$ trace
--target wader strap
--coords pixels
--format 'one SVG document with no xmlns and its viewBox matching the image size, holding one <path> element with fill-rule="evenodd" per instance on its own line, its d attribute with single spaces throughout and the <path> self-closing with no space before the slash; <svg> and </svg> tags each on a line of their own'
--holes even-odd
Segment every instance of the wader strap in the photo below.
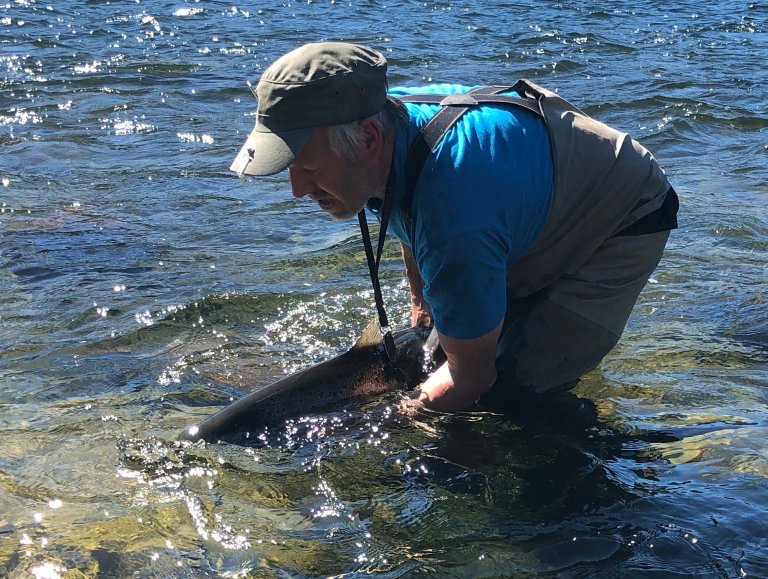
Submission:
<svg viewBox="0 0 768 579">
<path fill-rule="evenodd" d="M 467 93 L 459 93 L 448 95 L 403 95 L 397 99 L 403 102 L 434 104 L 440 104 L 441 107 L 426 124 L 417 135 L 408 152 L 405 168 L 405 192 L 401 203 L 401 207 L 405 228 L 410 236 L 412 245 L 415 241 L 413 204 L 416 185 L 426 160 L 452 126 L 472 107 L 487 103 L 512 105 L 532 112 L 538 116 L 543 117 L 541 110 L 536 97 L 520 98 L 501 95 L 497 93 L 515 90 L 518 85 L 513 86 L 489 86 L 476 88 Z"/>
</svg>

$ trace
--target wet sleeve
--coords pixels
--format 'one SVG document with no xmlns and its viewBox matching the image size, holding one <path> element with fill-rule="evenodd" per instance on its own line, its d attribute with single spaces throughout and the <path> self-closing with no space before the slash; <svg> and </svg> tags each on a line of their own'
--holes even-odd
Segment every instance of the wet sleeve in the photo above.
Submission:
<svg viewBox="0 0 768 579">
<path fill-rule="evenodd" d="M 424 295 L 432 307 L 436 326 L 440 332 L 452 338 L 469 339 L 481 336 L 489 332 L 502 321 L 506 308 L 506 262 L 500 241 L 491 233 L 480 231 L 447 237 L 439 241 L 439 247 L 433 246 L 419 260 L 419 269 L 425 281 Z"/>
</svg>

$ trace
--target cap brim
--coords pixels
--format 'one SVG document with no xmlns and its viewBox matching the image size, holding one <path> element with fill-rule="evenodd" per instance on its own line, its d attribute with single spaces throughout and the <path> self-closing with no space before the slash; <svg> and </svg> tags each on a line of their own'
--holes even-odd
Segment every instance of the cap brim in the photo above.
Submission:
<svg viewBox="0 0 768 579">
<path fill-rule="evenodd" d="M 231 165 L 229 169 L 239 174 L 258 176 L 272 175 L 286 169 L 301 152 L 306 144 L 317 129 L 313 128 L 299 129 L 279 133 L 265 132 L 257 126 L 253 130 Z"/>
</svg>

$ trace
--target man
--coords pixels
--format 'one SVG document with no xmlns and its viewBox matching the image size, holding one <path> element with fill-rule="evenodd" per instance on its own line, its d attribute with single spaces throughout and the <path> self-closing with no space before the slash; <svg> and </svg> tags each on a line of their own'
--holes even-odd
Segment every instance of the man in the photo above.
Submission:
<svg viewBox="0 0 768 579">
<path fill-rule="evenodd" d="M 482 396 L 502 398 L 522 392 L 547 393 L 570 388 L 616 345 L 639 294 L 661 258 L 670 230 L 676 226 L 677 197 L 651 154 L 635 141 L 586 116 L 553 93 L 525 81 L 504 89 L 479 89 L 442 85 L 419 88 L 417 98 L 404 89 L 387 94 L 386 59 L 376 50 L 348 43 L 330 42 L 305 45 L 281 57 L 265 71 L 255 91 L 258 101 L 256 126 L 232 165 L 234 172 L 266 176 L 288 169 L 294 197 L 309 197 L 335 219 L 349 219 L 366 207 L 391 225 L 400 242 L 410 285 L 413 323 L 428 315 L 434 321 L 447 361 L 419 387 L 418 402 L 434 410 L 451 411 L 468 407 Z"/>
</svg>

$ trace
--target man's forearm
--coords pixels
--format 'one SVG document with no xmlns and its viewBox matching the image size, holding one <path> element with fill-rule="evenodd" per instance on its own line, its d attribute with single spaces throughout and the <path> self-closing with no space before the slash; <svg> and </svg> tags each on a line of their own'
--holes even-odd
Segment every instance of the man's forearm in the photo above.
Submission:
<svg viewBox="0 0 768 579">
<path fill-rule="evenodd" d="M 402 255 L 405 267 L 406 275 L 409 283 L 411 306 L 411 324 L 415 325 L 420 322 L 425 322 L 425 317 L 429 317 L 431 322 L 431 306 L 424 300 L 423 292 L 424 282 L 420 274 L 414 257 L 411 248 L 405 244 L 401 243 Z"/>
<path fill-rule="evenodd" d="M 502 324 L 500 322 L 491 332 L 477 338 L 465 340 L 453 339 L 438 333 L 441 345 L 446 354 L 447 361 L 421 385 L 417 400 L 429 408 L 442 411 L 454 411 L 466 408 L 475 402 L 492 387 L 497 377 L 495 362 L 496 347 Z"/>
</svg>

